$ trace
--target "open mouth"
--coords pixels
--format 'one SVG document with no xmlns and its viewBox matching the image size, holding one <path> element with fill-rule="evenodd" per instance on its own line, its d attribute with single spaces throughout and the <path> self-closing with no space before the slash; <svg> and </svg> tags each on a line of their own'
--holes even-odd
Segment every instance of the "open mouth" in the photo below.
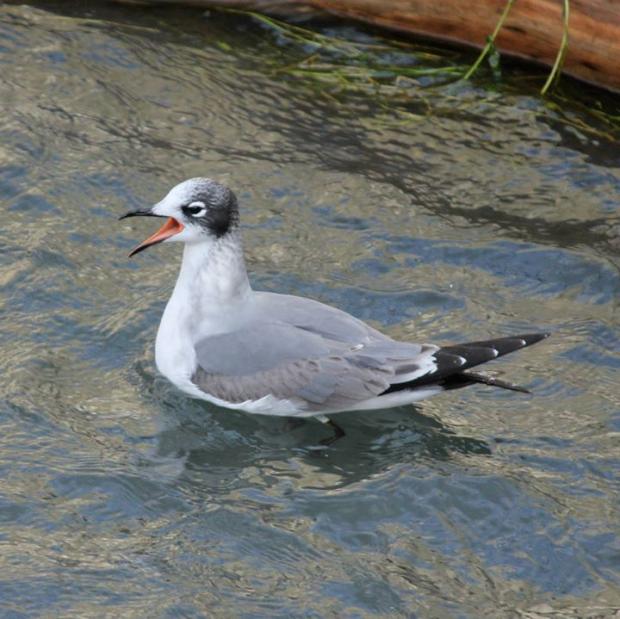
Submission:
<svg viewBox="0 0 620 619">
<path fill-rule="evenodd" d="M 182 224 L 172 217 L 169 217 L 164 225 L 156 232 L 141 243 L 130 252 L 129 257 L 131 257 L 149 247 L 162 242 L 171 237 L 181 232 L 184 228 L 183 224 Z"/>
</svg>

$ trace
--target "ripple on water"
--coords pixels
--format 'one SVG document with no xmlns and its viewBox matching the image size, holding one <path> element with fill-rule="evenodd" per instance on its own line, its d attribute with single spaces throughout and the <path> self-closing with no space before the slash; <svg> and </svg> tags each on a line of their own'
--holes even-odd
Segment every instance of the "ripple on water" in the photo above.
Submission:
<svg viewBox="0 0 620 619">
<path fill-rule="evenodd" d="M 114 5 L 82 6 L 48 3 L 1 6 L 0 200 L 7 213 L 0 231 L 0 544 L 0 598 L 13 616 L 68 615 L 171 616 L 470 617 L 569 612 L 577 616 L 617 612 L 618 598 L 617 432 L 620 427 L 618 383 L 617 157 L 603 138 L 575 137 L 539 97 L 509 78 L 488 90 L 482 81 L 423 90 L 410 83 L 402 107 L 373 95 L 329 92 L 307 78 L 294 80 L 272 68 L 304 50 L 241 16 Z M 146 207 L 182 178 L 207 174 L 231 184 L 242 204 L 248 262 L 257 287 L 314 297 L 345 309 L 398 337 L 446 342 L 540 329 L 553 331 L 547 341 L 495 364 L 492 370 L 533 389 L 532 397 L 474 386 L 412 407 L 338 417 L 348 436 L 325 450 L 319 443 L 331 430 L 311 420 L 291 430 L 283 419 L 249 416 L 186 398 L 155 373 L 152 346 L 156 326 L 178 270 L 179 247 L 164 245 L 129 262 L 125 253 L 151 230 L 150 222 L 115 222 L 128 209 Z M 571 115 L 586 122 L 585 111 L 568 101 Z M 330 25 L 343 38 L 349 30 Z"/>
</svg>

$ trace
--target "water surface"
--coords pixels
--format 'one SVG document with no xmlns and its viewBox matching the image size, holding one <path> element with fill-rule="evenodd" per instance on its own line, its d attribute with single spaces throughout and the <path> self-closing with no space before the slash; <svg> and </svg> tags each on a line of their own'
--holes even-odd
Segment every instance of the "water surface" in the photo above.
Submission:
<svg viewBox="0 0 620 619">
<path fill-rule="evenodd" d="M 455 83 L 427 91 L 412 82 L 397 103 L 366 90 L 347 92 L 271 70 L 275 64 L 310 52 L 246 18 L 193 11 L 45 3 L 0 7 L 0 199 L 3 211 L 0 239 L 0 603 L 6 617 L 614 617 L 620 608 L 618 507 L 620 222 L 618 146 L 601 134 L 577 128 L 593 124 L 578 100 L 555 113 L 524 77 L 496 85 Z M 280 419 L 258 418 L 187 399 L 155 373 L 152 347 L 159 318 L 176 277 L 181 248 L 171 243 L 127 260 L 127 251 L 151 231 L 150 221 L 115 221 L 122 212 L 154 203 L 177 181 L 200 174 L 227 182 L 240 197 L 248 262 L 255 287 L 314 297 L 332 303 L 403 339 L 449 342 L 542 329 L 553 331 L 551 340 L 495 364 L 506 378 L 527 385 L 536 395 L 527 396 L 479 387 L 446 394 L 418 406 L 338 417 L 348 436 L 323 451 L 317 448 L 327 429 L 311 422 L 291 431 Z M 328 24 L 325 32 L 361 38 L 374 35 Z"/>
</svg>

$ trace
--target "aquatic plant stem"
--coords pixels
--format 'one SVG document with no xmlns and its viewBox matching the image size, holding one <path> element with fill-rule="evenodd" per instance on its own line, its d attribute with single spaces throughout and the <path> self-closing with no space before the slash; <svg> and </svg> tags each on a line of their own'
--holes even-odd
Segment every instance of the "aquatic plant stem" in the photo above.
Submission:
<svg viewBox="0 0 620 619">
<path fill-rule="evenodd" d="M 515 0 L 508 0 L 500 17 L 492 34 L 487 38 L 487 42 L 476 60 L 463 77 L 464 80 L 468 80 L 475 72 L 479 67 L 482 62 L 494 46 L 494 42 L 497 35 L 502 27 L 507 16 Z"/>
<path fill-rule="evenodd" d="M 541 95 L 545 95 L 556 79 L 561 71 L 568 47 L 569 39 L 569 26 L 570 4 L 570 0 L 563 0 L 563 33 L 560 47 L 551 71 L 541 91 Z"/>
</svg>

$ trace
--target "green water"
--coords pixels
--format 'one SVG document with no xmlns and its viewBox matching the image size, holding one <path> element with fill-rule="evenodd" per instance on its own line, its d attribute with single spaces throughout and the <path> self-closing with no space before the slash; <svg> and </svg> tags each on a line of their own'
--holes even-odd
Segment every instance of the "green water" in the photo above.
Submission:
<svg viewBox="0 0 620 619">
<path fill-rule="evenodd" d="M 620 607 L 620 566 L 618 476 L 620 421 L 619 253 L 620 155 L 605 123 L 591 115 L 587 88 L 566 82 L 567 103 L 557 110 L 535 95 L 545 75 L 505 66 L 503 82 L 435 85 L 413 80 L 397 87 L 389 74 L 378 84 L 331 84 L 273 69 L 317 52 L 241 16 L 81 3 L 0 6 L 0 459 L 0 614 L 4 617 L 468 617 L 615 617 Z M 281 419 L 251 417 L 187 399 L 156 374 L 152 353 L 156 327 L 180 265 L 180 246 L 159 246 L 129 261 L 126 252 L 154 229 L 151 221 L 115 220 L 128 209 L 149 206 L 180 180 L 197 175 L 213 176 L 234 188 L 241 203 L 248 263 L 255 287 L 310 296 L 341 307 L 400 338 L 445 343 L 543 329 L 553 331 L 552 339 L 495 364 L 506 378 L 529 386 L 532 397 L 477 386 L 437 397 L 418 406 L 338 417 L 348 435 L 325 450 L 316 450 L 327 430 L 314 422 L 289 430 Z M 448 51 L 421 63 L 465 66 L 474 56 Z M 367 41 L 373 36 L 348 26 L 325 25 L 325 33 Z M 604 109 L 612 115 L 618 99 L 605 98 Z"/>
</svg>

